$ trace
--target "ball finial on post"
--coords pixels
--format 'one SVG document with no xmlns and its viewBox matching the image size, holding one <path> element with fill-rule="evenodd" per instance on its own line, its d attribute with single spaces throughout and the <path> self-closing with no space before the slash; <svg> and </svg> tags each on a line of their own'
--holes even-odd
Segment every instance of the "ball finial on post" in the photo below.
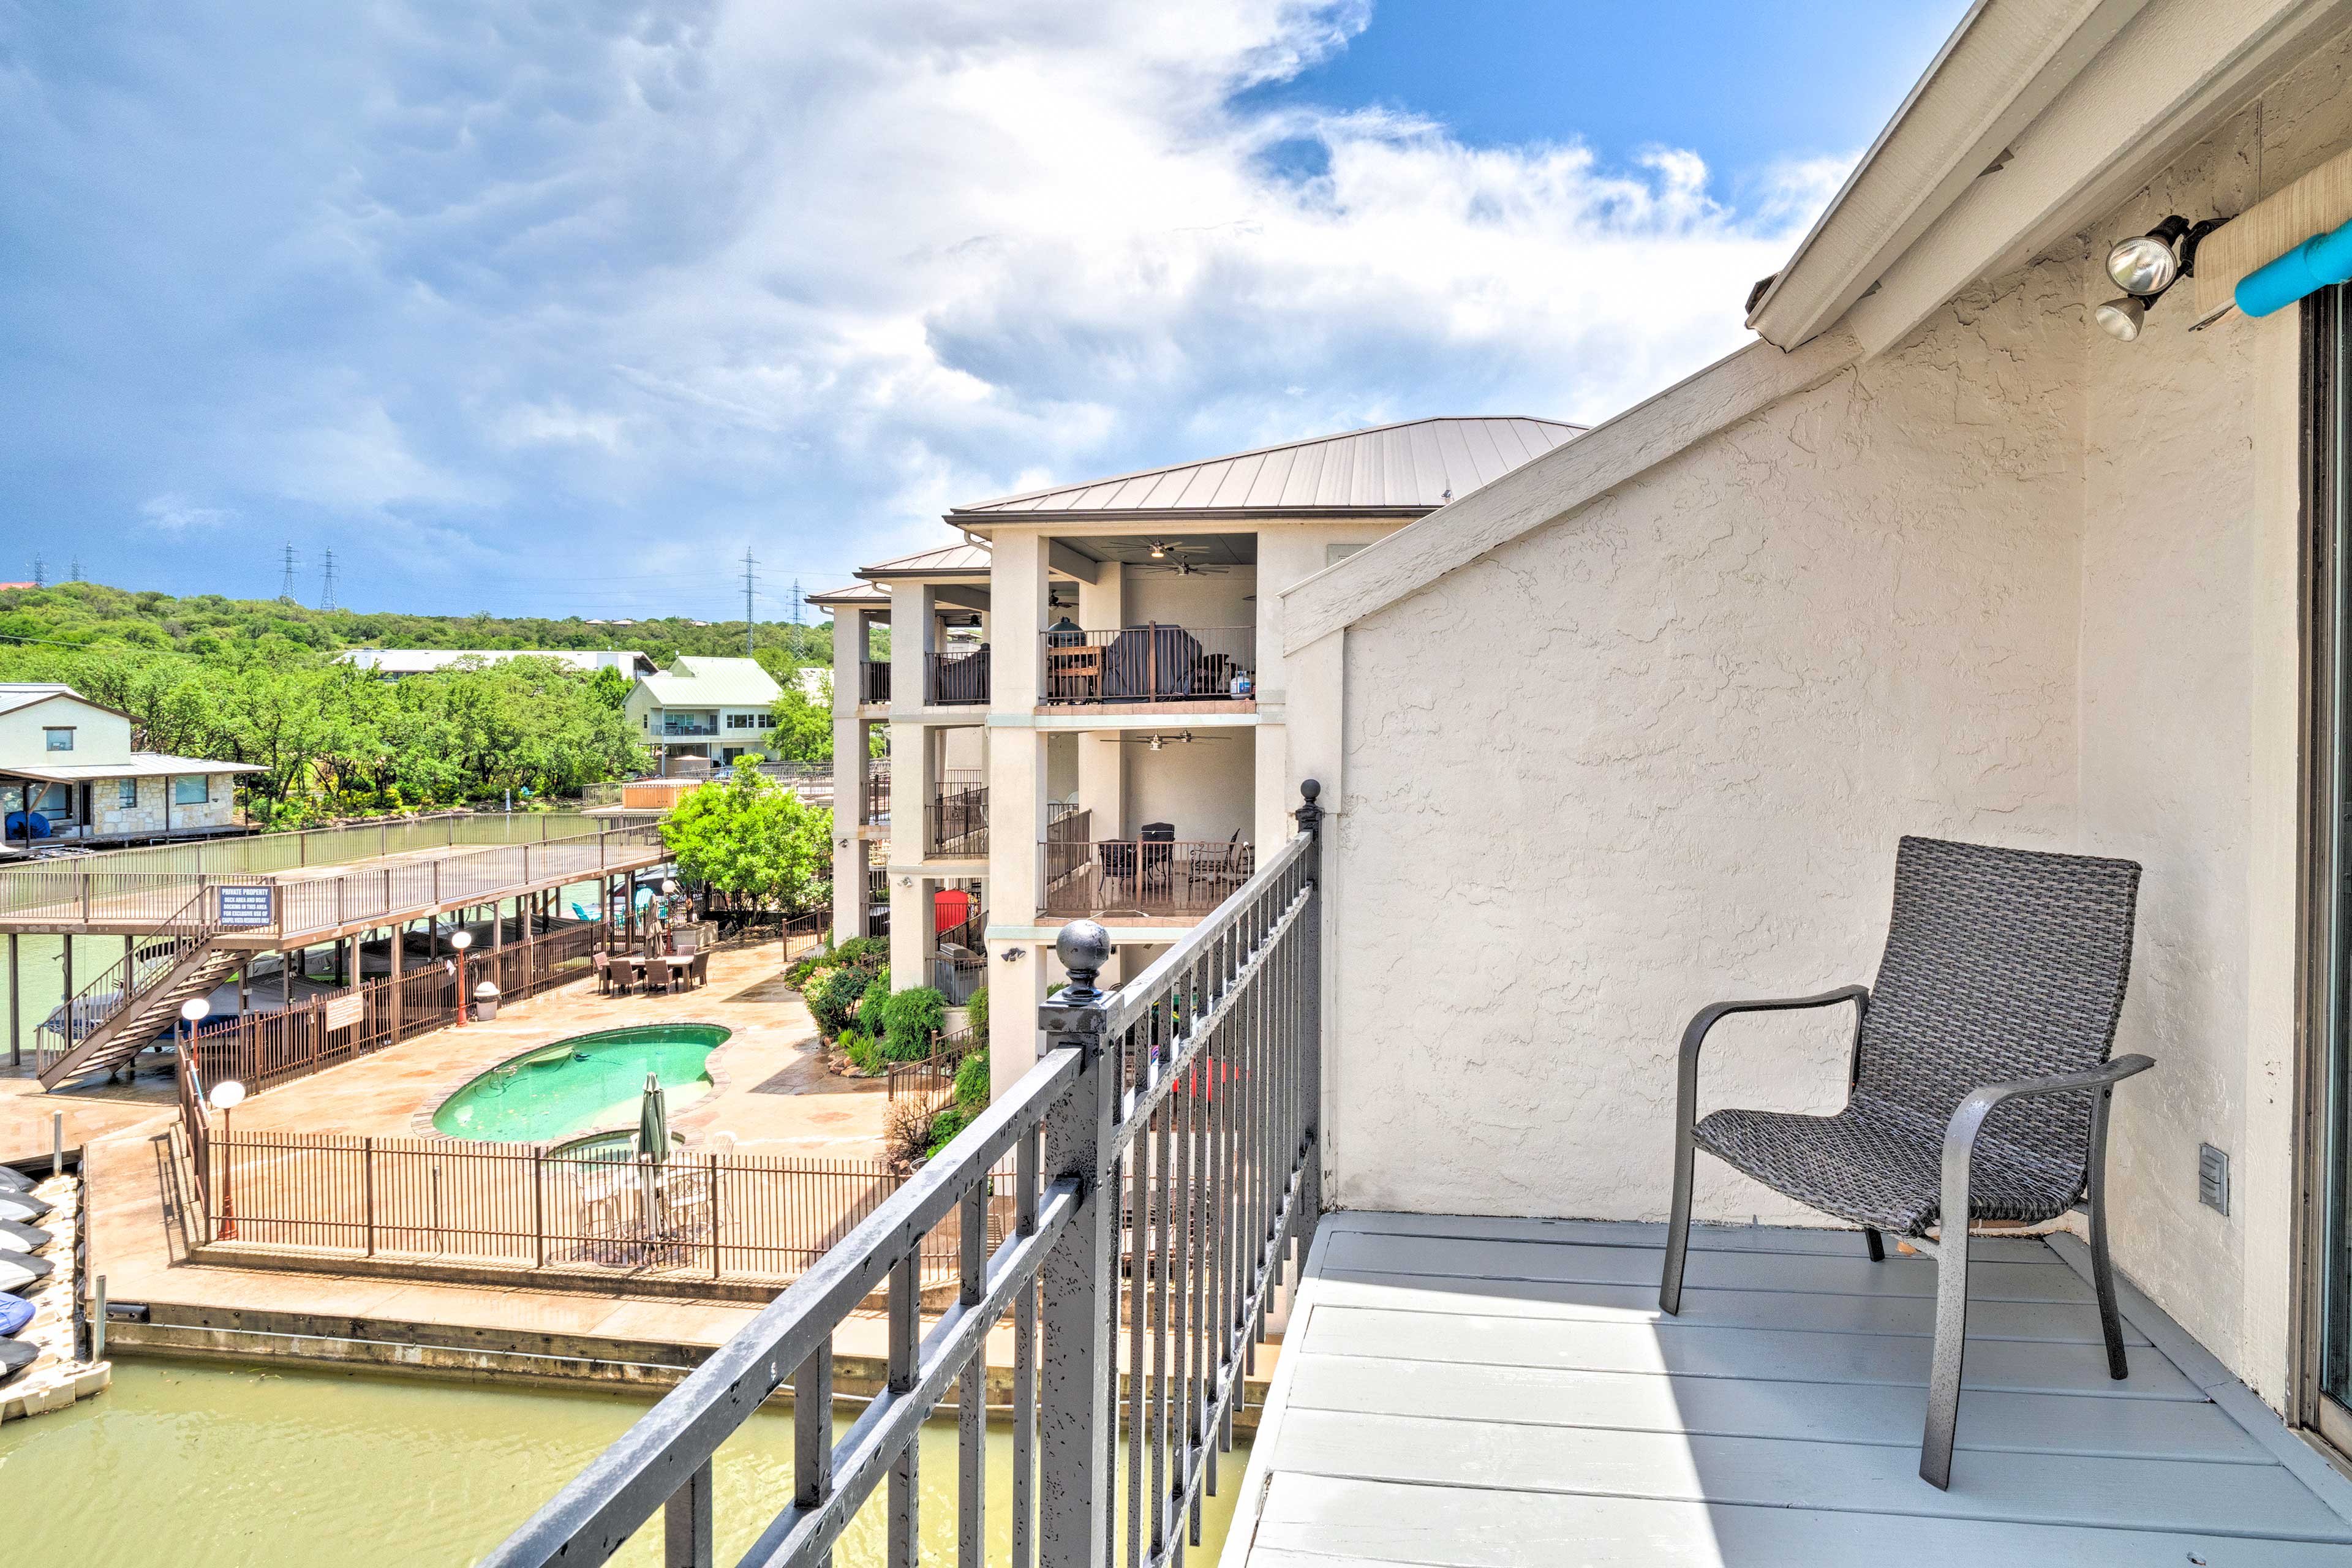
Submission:
<svg viewBox="0 0 2352 1568">
<path fill-rule="evenodd" d="M 1299 790 L 1304 804 L 1292 814 L 1302 832 L 1312 833 L 1317 831 L 1324 816 L 1324 809 L 1318 805 L 1322 786 L 1318 779 L 1309 778 L 1300 782 Z"/>
<path fill-rule="evenodd" d="M 1097 1001 L 1102 994 L 1094 983 L 1112 952 L 1112 941 L 1106 928 L 1092 920 L 1079 920 L 1066 923 L 1055 939 L 1055 952 L 1071 977 L 1061 999 L 1066 1003 L 1085 1005 Z"/>
</svg>

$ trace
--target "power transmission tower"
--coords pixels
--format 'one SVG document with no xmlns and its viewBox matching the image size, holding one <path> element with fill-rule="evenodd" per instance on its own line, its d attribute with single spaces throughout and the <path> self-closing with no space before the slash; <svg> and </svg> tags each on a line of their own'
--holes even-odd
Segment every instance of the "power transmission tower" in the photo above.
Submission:
<svg viewBox="0 0 2352 1568">
<path fill-rule="evenodd" d="M 318 607 L 321 612 L 331 612 L 338 608 L 335 596 L 336 574 L 334 554 L 331 547 L 325 551 L 324 559 L 322 596 Z"/>
<path fill-rule="evenodd" d="M 744 584 L 746 616 L 746 658 L 755 657 L 753 607 L 754 590 L 756 580 L 754 573 L 755 563 L 751 549 L 747 545 L 744 560 Z"/>
<path fill-rule="evenodd" d="M 34 584 L 35 588 L 43 588 L 47 586 L 46 563 L 43 557 L 37 555 L 33 562 Z"/>
<path fill-rule="evenodd" d="M 278 597 L 280 601 L 290 604 L 294 602 L 295 576 L 297 559 L 295 547 L 289 542 L 283 544 L 281 552 L 281 588 Z"/>
<path fill-rule="evenodd" d="M 69 581 L 77 583 L 83 581 L 83 574 L 78 553 L 70 558 L 69 574 Z"/>
</svg>

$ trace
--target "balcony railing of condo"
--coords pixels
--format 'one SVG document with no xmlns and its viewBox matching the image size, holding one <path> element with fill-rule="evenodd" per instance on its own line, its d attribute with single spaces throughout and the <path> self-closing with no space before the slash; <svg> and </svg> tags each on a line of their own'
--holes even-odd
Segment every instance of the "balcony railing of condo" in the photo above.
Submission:
<svg viewBox="0 0 2352 1568">
<path fill-rule="evenodd" d="M 991 648 L 984 643 L 971 652 L 959 654 L 939 653 L 926 655 L 927 701 L 937 706 L 985 705 L 991 699 Z"/>
<path fill-rule="evenodd" d="M 924 1424 L 955 1395 L 954 1559 L 986 1561 L 992 1512 L 1005 1509 L 1010 1563 L 1043 1568 L 1150 1568 L 1180 1559 L 1202 1495 L 1213 1490 L 1275 1284 L 1310 1239 L 1321 1192 L 1318 816 L 1310 784 L 1302 826 L 1222 908 L 1116 993 L 1095 988 L 1112 942 L 1101 928 L 1079 922 L 1055 944 L 1071 983 L 1040 1010 L 1045 1053 L 1033 1068 L 489 1556 L 491 1568 L 604 1562 L 658 1513 L 671 1568 L 715 1564 L 713 1455 L 789 1380 L 796 1436 L 791 1490 L 745 1560 L 787 1568 L 823 1565 L 870 1496 L 883 1493 L 891 1568 L 914 1568 L 932 1489 L 917 1468 Z M 887 1367 L 882 1388 L 836 1441 L 833 1405 L 835 1331 L 877 1289 L 887 1289 Z M 1002 1412 L 1013 1427 L 1008 1475 L 991 1487 L 987 1342 L 1009 1316 L 1014 1365 Z M 959 1215 L 956 1300 L 926 1310 L 922 1239 Z M 1013 1223 L 1000 1241 L 981 1223 L 1009 1191 Z"/>
<path fill-rule="evenodd" d="M 886 704 L 891 700 L 891 664 L 886 659 L 870 659 L 861 660 L 859 699 L 863 703 Z"/>
<path fill-rule="evenodd" d="M 1251 700 L 1255 668 L 1254 627 L 1201 627 L 1154 623 L 1111 631 L 1090 631 L 1069 628 L 1041 633 L 1044 664 L 1041 700 L 1047 705 L 1077 705 Z"/>
<path fill-rule="evenodd" d="M 981 784 L 943 784 L 933 790 L 927 815 L 927 854 L 934 858 L 985 857 L 989 848 L 988 789 Z"/>
<path fill-rule="evenodd" d="M 1198 916 L 1211 912 L 1254 873 L 1254 847 L 1235 837 L 1224 841 L 1181 841 L 1150 837 L 1099 841 L 1050 838 L 1041 846 L 1043 911 L 1055 917 Z"/>
<path fill-rule="evenodd" d="M 719 730 L 715 717 L 679 717 L 666 714 L 656 732 L 663 739 L 717 738 Z"/>
</svg>

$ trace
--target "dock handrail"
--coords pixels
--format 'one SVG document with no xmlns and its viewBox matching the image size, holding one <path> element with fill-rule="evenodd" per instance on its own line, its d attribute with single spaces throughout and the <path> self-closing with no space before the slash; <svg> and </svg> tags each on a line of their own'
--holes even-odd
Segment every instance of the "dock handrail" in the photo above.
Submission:
<svg viewBox="0 0 2352 1568">
<path fill-rule="evenodd" d="M 209 942 L 218 930 L 211 889 L 199 887 L 179 910 L 151 934 L 134 941 L 130 950 L 37 1026 L 36 1032 L 36 1069 L 44 1075 L 71 1054 L 87 1038 L 137 1003 L 148 987 L 167 978 L 191 952 Z"/>
<path fill-rule="evenodd" d="M 1041 1008 L 1041 1060 L 817 1264 L 707 1360 L 485 1561 L 497 1568 L 604 1563 L 659 1510 L 671 1568 L 714 1564 L 712 1456 L 788 1380 L 795 1409 L 794 1493 L 742 1561 L 779 1568 L 830 1563 L 833 1547 L 874 1489 L 887 1486 L 888 1562 L 912 1568 L 922 1536 L 917 1458 L 921 1426 L 953 1390 L 958 1409 L 958 1560 L 986 1555 L 986 1339 L 1008 1311 L 1013 1320 L 1011 1561 L 1041 1568 L 1145 1568 L 1178 1557 L 1231 1441 L 1231 1420 L 1289 1250 L 1308 1241 L 1319 1197 L 1319 812 L 1310 781 L 1297 834 L 1219 909 L 1128 986 L 1106 994 L 1093 984 L 1112 949 L 1108 931 L 1087 921 L 1066 926 L 1055 944 L 1072 983 Z M 887 1285 L 887 1382 L 837 1444 L 832 1439 L 833 1335 L 870 1291 Z M 925 1332 L 917 1253 L 922 1235 L 960 1207 L 965 1215 L 958 1297 Z M 1014 1155 L 1013 1233 L 989 1256 L 976 1222 L 992 1198 L 992 1173 L 1007 1152 Z M 1115 1340 L 1130 1337 L 1124 1381 Z"/>
<path fill-rule="evenodd" d="M 51 915 L 58 926 L 162 926 L 198 891 L 226 889 L 268 889 L 267 918 L 233 917 L 216 906 L 215 918 L 224 931 L 284 938 L 439 910 L 558 880 L 582 879 L 643 863 L 662 847 L 657 823 L 625 825 L 574 817 L 589 830 L 560 837 L 528 838 L 462 848 L 413 862 L 358 868 L 337 874 L 283 875 L 284 870 L 243 875 L 222 869 L 123 875 L 96 864 L 100 857 L 0 870 L 0 912 L 25 925 Z"/>
</svg>

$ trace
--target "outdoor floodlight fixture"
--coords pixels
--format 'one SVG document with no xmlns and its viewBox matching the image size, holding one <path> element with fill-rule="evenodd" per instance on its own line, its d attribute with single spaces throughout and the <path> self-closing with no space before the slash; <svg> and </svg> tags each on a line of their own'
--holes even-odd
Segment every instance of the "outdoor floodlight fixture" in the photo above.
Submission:
<svg viewBox="0 0 2352 1568">
<path fill-rule="evenodd" d="M 2177 214 L 2168 216 L 2147 233 L 2122 239 L 2112 246 L 2106 258 L 2107 274 L 2126 294 L 2096 307 L 2093 315 L 2097 326 L 2120 342 L 2133 342 L 2142 333 L 2147 309 L 2182 278 L 2193 276 L 2197 249 L 2203 237 L 2219 226 L 2218 220 L 2191 221 Z"/>
<path fill-rule="evenodd" d="M 226 1111 L 242 1103 L 247 1094 L 246 1088 L 237 1080 L 228 1079 L 214 1086 L 210 1097 L 212 1105 L 216 1109 Z"/>
<path fill-rule="evenodd" d="M 2125 296 L 2101 304 L 2095 309 L 2093 319 L 2101 329 L 2118 341 L 2129 342 L 2140 336 L 2148 301 L 2134 296 Z"/>
<path fill-rule="evenodd" d="M 212 1008 L 208 997 L 197 996 L 184 1002 L 179 1009 L 181 1017 L 192 1026 L 208 1016 Z"/>
</svg>

